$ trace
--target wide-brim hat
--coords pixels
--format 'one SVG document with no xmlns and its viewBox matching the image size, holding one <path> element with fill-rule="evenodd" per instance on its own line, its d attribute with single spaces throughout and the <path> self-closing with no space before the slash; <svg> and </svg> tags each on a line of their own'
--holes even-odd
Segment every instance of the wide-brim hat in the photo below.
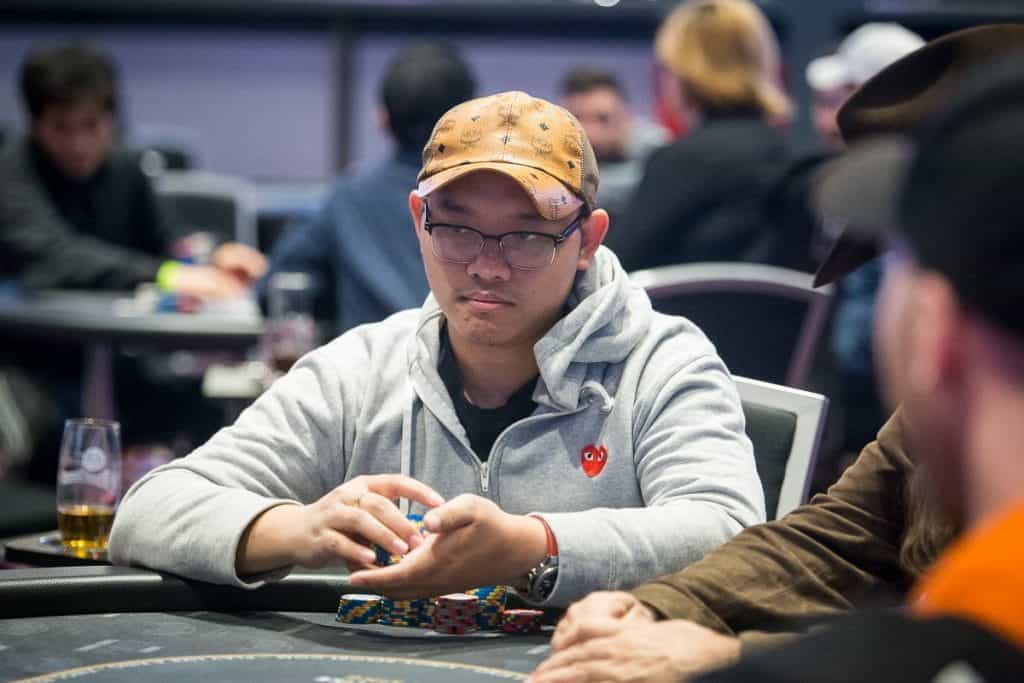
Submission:
<svg viewBox="0 0 1024 683">
<path fill-rule="evenodd" d="M 906 133 L 921 124 L 947 100 L 967 72 L 1024 48 L 1024 24 L 998 24 L 969 28 L 939 37 L 885 68 L 869 80 L 846 101 L 837 114 L 838 127 L 845 143 L 852 144 L 871 136 L 894 133 Z M 877 256 L 877 248 L 873 242 L 867 242 L 853 231 L 848 229 L 843 231 L 816 273 L 814 283 L 818 286 L 835 281 Z M 831 217 L 845 222 L 849 218 L 838 214 L 827 214 Z M 826 202 L 824 208 L 842 204 Z"/>
</svg>

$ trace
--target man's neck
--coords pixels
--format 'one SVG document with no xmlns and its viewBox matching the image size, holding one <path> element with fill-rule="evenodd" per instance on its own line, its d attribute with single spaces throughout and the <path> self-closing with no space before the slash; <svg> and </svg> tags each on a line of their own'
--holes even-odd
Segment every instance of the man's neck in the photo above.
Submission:
<svg viewBox="0 0 1024 683">
<path fill-rule="evenodd" d="M 451 349 L 459 366 L 462 380 L 462 386 L 466 399 L 479 408 L 492 409 L 504 406 L 512 395 L 538 374 L 538 369 L 531 345 L 512 347 L 499 347 L 474 344 L 450 335 Z"/>
<path fill-rule="evenodd" d="M 1024 396 L 1019 392 L 1000 391 L 985 395 L 983 404 L 979 403 L 974 424 L 968 435 L 967 452 L 969 459 L 966 465 L 968 493 L 967 503 L 968 525 L 972 526 L 1004 510 L 1009 506 L 1024 499 L 1024 419 Z"/>
</svg>

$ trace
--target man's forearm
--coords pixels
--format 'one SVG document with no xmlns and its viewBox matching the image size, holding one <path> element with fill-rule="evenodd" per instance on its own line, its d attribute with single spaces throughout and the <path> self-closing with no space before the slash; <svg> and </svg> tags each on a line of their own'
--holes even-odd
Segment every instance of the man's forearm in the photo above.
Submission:
<svg viewBox="0 0 1024 683">
<path fill-rule="evenodd" d="M 239 543 L 236 556 L 236 571 L 239 576 L 250 576 L 271 571 L 295 564 L 296 553 L 293 547 L 300 536 L 298 531 L 301 527 L 302 508 L 298 505 L 282 504 L 270 508 L 258 516 L 245 531 Z"/>
</svg>

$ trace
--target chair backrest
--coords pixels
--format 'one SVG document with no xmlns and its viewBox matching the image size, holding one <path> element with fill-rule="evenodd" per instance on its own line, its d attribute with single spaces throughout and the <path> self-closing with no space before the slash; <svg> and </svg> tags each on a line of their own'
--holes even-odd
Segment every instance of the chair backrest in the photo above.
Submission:
<svg viewBox="0 0 1024 683">
<path fill-rule="evenodd" d="M 204 166 L 204 151 L 207 147 L 202 134 L 198 129 L 187 126 L 165 123 L 137 123 L 128 132 L 128 139 L 133 147 L 157 153 L 158 159 L 149 163 L 156 163 L 150 170 L 160 172 L 199 169 Z"/>
<path fill-rule="evenodd" d="M 166 172 L 156 178 L 157 193 L 165 204 L 175 223 L 184 228 L 184 233 L 210 231 L 223 240 L 235 241 L 255 247 L 257 243 L 257 206 L 252 188 L 244 179 L 201 171 Z"/>
<path fill-rule="evenodd" d="M 656 311 L 687 317 L 699 326 L 715 345 L 719 354 L 734 374 L 790 386 L 805 387 L 828 319 L 833 291 L 832 285 L 814 289 L 811 274 L 768 265 L 744 263 L 700 263 L 664 267 L 633 272 L 630 276 L 632 281 L 646 290 Z"/>
<path fill-rule="evenodd" d="M 806 501 L 828 408 L 828 399 L 823 395 L 765 382 L 739 377 L 734 377 L 741 399 L 746 422 L 746 431 L 753 444 L 758 472 L 764 489 L 768 519 L 780 518 Z"/>
</svg>

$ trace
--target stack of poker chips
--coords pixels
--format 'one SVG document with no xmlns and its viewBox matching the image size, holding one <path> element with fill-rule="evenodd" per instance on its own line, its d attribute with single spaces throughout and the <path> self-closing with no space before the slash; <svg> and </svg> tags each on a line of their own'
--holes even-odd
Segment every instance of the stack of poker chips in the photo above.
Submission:
<svg viewBox="0 0 1024 683">
<path fill-rule="evenodd" d="M 465 634 L 474 632 L 478 630 L 476 618 L 479 601 L 476 596 L 461 593 L 447 595 L 437 598 L 434 613 L 433 626 L 437 632 L 449 634 Z"/>
<path fill-rule="evenodd" d="M 430 600 L 394 600 L 386 597 L 381 599 L 378 623 L 382 625 L 405 627 L 416 627 L 421 625 L 422 615 Z"/>
<path fill-rule="evenodd" d="M 370 624 L 377 623 L 380 613 L 381 597 L 377 595 L 361 594 L 344 594 L 340 599 L 336 620 L 342 623 L 355 624 Z"/>
<path fill-rule="evenodd" d="M 470 590 L 467 594 L 477 597 L 478 605 L 476 621 L 480 630 L 495 630 L 501 626 L 501 614 L 505 607 L 507 596 L 507 586 L 487 586 Z"/>
<path fill-rule="evenodd" d="M 421 601 L 422 605 L 419 613 L 417 626 L 428 629 L 432 629 L 434 625 L 434 617 L 436 609 L 436 601 L 433 599 L 426 599 Z"/>
<path fill-rule="evenodd" d="M 504 610 L 501 614 L 501 622 L 500 627 L 503 632 L 510 633 L 532 633 L 540 630 L 541 626 L 541 619 L 544 613 L 540 610 L 524 609 L 513 609 L 509 610 Z"/>
</svg>

